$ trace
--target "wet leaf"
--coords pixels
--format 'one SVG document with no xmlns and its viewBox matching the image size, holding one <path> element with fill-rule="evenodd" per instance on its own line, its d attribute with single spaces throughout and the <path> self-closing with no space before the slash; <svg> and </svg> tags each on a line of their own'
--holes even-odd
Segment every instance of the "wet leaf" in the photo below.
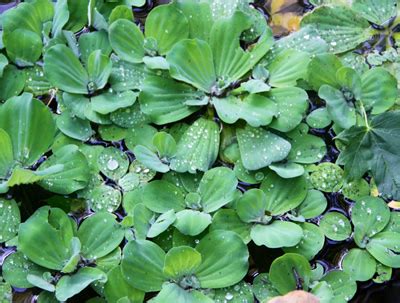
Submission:
<svg viewBox="0 0 400 303">
<path fill-rule="evenodd" d="M 323 216 L 319 224 L 320 228 L 323 232 L 327 238 L 336 241 L 342 241 L 348 238 L 352 231 L 350 223 L 348 219 L 341 213 L 332 211 L 333 212 L 329 212 Z"/>
<path fill-rule="evenodd" d="M 286 158 L 290 150 L 291 146 L 289 142 L 277 135 L 269 131 L 262 128 L 255 128 L 248 126 L 244 128 L 238 128 L 236 132 L 240 150 L 243 165 L 246 169 L 253 170 L 257 170 L 268 166 L 274 162 L 278 162 Z"/>
<path fill-rule="evenodd" d="M 286 253 L 286 254 L 274 260 L 271 265 L 269 273 L 269 277 L 272 284 L 279 292 L 281 294 L 285 294 L 293 290 L 299 289 L 307 289 L 310 281 L 311 273 L 311 269 L 309 264 L 306 258 L 300 255 L 291 253 Z"/>
</svg>

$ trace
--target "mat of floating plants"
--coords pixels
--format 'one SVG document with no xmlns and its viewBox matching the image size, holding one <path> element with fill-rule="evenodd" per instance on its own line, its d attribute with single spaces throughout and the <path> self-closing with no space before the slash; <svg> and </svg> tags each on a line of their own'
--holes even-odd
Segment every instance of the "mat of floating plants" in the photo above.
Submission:
<svg viewBox="0 0 400 303">
<path fill-rule="evenodd" d="M 299 302 L 303 303 L 398 302 L 400 293 L 400 114 L 399 90 L 400 76 L 400 18 L 396 0 L 314 0 L 310 1 L 194 0 L 155 1 L 135 0 L 29 0 L 1 4 L 0 62 L 0 302 L 159 303 L 236 303 Z"/>
</svg>

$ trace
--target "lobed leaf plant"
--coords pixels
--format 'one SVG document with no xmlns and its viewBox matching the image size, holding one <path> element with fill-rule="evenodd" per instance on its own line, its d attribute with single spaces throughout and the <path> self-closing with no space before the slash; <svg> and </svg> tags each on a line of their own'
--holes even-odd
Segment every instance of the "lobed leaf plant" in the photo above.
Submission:
<svg viewBox="0 0 400 303">
<path fill-rule="evenodd" d="M 33 0 L 20 3 L 1 15 L 0 74 L 0 302 L 14 302 L 18 292 L 24 301 L 51 302 L 181 303 L 226 302 L 266 302 L 295 290 L 307 291 L 324 303 L 349 302 L 357 292 L 358 282 L 385 283 L 392 279 L 394 270 L 400 268 L 399 178 L 400 140 L 398 28 L 397 1 L 346 1 L 312 0 L 310 10 L 302 19 L 300 29 L 284 37 L 275 37 L 264 15 L 251 0 L 175 0 L 155 7 L 143 18 L 150 1 L 138 0 Z"/>
</svg>

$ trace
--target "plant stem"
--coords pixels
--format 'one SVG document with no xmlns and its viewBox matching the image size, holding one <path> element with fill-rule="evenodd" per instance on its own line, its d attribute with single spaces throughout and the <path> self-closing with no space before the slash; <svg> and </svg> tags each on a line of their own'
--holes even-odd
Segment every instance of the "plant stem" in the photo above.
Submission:
<svg viewBox="0 0 400 303">
<path fill-rule="evenodd" d="M 360 109 L 361 107 L 362 114 L 364 118 L 367 129 L 370 130 L 371 128 L 369 124 L 367 114 L 364 106 L 362 102 L 360 102 Z"/>
</svg>

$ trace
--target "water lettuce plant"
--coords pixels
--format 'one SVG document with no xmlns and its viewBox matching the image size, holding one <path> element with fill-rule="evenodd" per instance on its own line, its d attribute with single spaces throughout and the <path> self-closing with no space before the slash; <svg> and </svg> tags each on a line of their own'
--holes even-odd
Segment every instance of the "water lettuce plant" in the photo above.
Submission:
<svg viewBox="0 0 400 303">
<path fill-rule="evenodd" d="M 297 31 L 280 38 L 274 33 L 258 2 L 247 0 L 175 0 L 152 7 L 149 0 L 57 0 L 33 0 L 20 3 L 1 15 L 0 74 L 0 302 L 11 302 L 21 295 L 24 301 L 51 302 L 181 303 L 202 302 L 266 302 L 300 289 L 325 303 L 346 303 L 359 294 L 357 282 L 390 283 L 400 266 L 400 176 L 400 139 L 398 30 L 397 1 L 345 1 L 311 0 Z"/>
</svg>

